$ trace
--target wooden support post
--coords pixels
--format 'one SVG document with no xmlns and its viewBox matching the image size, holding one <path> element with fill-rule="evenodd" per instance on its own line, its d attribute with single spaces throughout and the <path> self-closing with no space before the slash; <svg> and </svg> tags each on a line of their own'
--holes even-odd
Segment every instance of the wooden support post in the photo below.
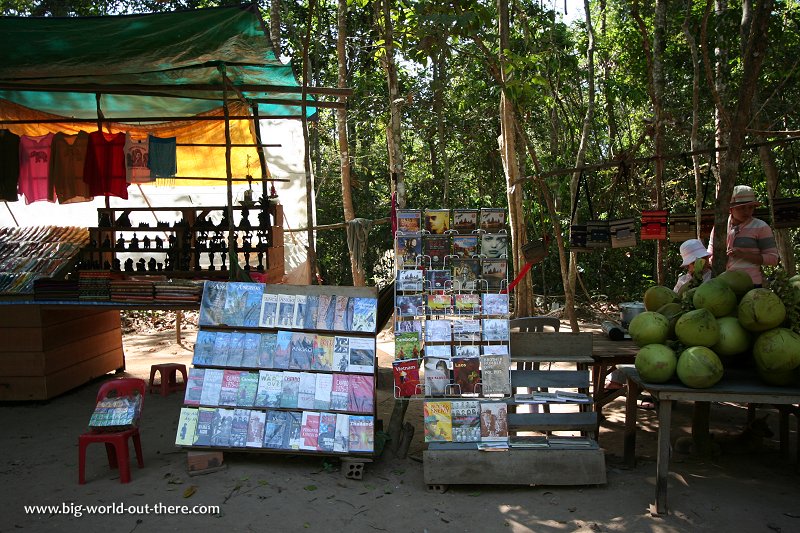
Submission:
<svg viewBox="0 0 800 533">
<path fill-rule="evenodd" d="M 181 336 L 181 328 L 182 314 L 182 310 L 177 310 L 176 313 L 176 341 L 178 345 L 181 345 L 182 341 Z"/>
</svg>

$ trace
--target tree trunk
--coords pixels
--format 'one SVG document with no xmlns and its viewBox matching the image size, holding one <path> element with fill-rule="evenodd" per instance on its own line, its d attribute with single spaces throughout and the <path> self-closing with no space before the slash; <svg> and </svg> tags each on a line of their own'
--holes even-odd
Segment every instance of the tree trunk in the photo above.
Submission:
<svg viewBox="0 0 800 533">
<path fill-rule="evenodd" d="M 690 148 L 692 152 L 700 149 L 698 132 L 699 128 L 700 62 L 698 50 L 693 31 L 690 27 L 692 0 L 688 0 L 686 16 L 682 26 L 683 31 L 690 49 L 693 68 L 692 101 L 692 121 L 690 137 Z M 700 239 L 701 218 L 702 214 L 703 190 L 702 177 L 700 171 L 700 155 L 692 155 L 692 165 L 695 187 L 695 209 L 696 237 Z"/>
<path fill-rule="evenodd" d="M 441 160 L 442 166 L 442 173 L 440 177 L 442 185 L 443 207 L 449 207 L 449 191 L 450 169 L 449 158 L 447 152 L 447 138 L 445 125 L 443 107 L 445 82 L 446 78 L 446 65 L 445 54 L 439 50 L 434 60 L 433 73 L 433 107 L 436 118 L 437 126 L 437 133 L 438 155 Z"/>
<path fill-rule="evenodd" d="M 281 53 L 281 5 L 280 0 L 271 0 L 270 5 L 270 37 L 277 58 L 280 58 Z"/>
<path fill-rule="evenodd" d="M 609 141 L 609 155 L 612 159 L 617 154 L 616 143 L 620 142 L 619 135 L 619 127 L 617 121 L 615 110 L 615 96 L 612 90 L 612 65 L 607 47 L 602 47 L 601 54 L 602 72 L 602 87 L 604 98 Z M 601 0 L 600 4 L 601 14 L 601 35 L 605 41 L 606 36 L 607 14 L 606 6 L 606 0 Z"/>
</svg>

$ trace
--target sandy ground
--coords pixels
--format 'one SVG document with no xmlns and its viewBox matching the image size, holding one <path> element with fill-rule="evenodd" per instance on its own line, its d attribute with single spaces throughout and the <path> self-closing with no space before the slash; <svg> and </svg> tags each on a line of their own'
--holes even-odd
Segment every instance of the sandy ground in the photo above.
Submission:
<svg viewBox="0 0 800 533">
<path fill-rule="evenodd" d="M 797 463 L 782 461 L 773 436 L 760 453 L 726 453 L 709 460 L 675 454 L 671 464 L 668 516 L 651 517 L 655 477 L 656 411 L 645 411 L 637 443 L 638 464 L 634 470 L 621 467 L 624 400 L 618 399 L 607 407 L 599 442 L 606 452 L 608 484 L 588 487 L 452 486 L 443 493 L 429 491 L 423 481 L 421 406 L 414 401 L 405 419 L 419 426 L 408 458 L 398 459 L 386 453 L 366 468 L 363 480 L 345 479 L 336 460 L 317 457 L 250 453 L 225 453 L 226 469 L 199 477 L 186 474 L 186 452 L 174 447 L 175 430 L 183 394 L 147 395 L 141 427 L 145 467 L 139 470 L 132 460 L 132 483 L 120 484 L 117 472 L 109 470 L 102 445 L 88 447 L 85 486 L 77 483 L 77 436 L 85 429 L 101 379 L 114 378 L 109 375 L 47 402 L 0 404 L 0 531 L 176 531 L 228 529 L 232 531 L 388 531 L 392 532 L 487 531 L 533 532 L 610 531 L 762 531 L 785 532 L 800 530 L 800 506 Z M 190 362 L 195 333 L 186 331 L 182 344 L 177 344 L 174 331 L 155 334 L 125 336 L 126 374 L 147 379 L 151 363 Z M 742 429 L 746 414 L 741 406 L 713 405 L 712 430 L 730 434 Z M 208 514 L 153 514 L 155 505 L 219 506 L 219 512 Z M 689 434 L 692 405 L 678 404 L 673 415 L 673 437 Z M 382 381 L 379 390 L 379 415 L 387 424 L 394 401 L 387 381 Z M 387 352 L 380 357 L 381 372 L 388 372 L 392 336 L 381 333 L 378 345 Z M 114 510 L 95 515 L 77 506 L 116 504 Z M 52 505 L 59 509 L 27 513 L 27 505 Z M 777 414 L 767 419 L 777 435 Z M 793 451 L 797 438 L 793 420 L 791 436 Z"/>
</svg>

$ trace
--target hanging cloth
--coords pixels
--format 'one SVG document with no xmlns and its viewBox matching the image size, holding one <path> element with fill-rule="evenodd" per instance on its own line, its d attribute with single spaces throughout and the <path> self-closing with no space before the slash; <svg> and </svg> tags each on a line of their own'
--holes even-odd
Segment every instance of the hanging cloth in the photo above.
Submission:
<svg viewBox="0 0 800 533">
<path fill-rule="evenodd" d="M 19 164 L 20 168 L 19 179 L 19 192 L 24 195 L 26 204 L 41 201 L 55 202 L 55 192 L 49 180 L 49 170 L 53 133 L 35 137 L 25 136 L 20 137 L 19 154 Z"/>
<path fill-rule="evenodd" d="M 132 139 L 130 132 L 126 132 L 124 148 L 126 172 L 126 181 L 130 184 L 137 184 L 155 181 L 148 166 L 149 140 L 149 136 L 142 139 Z"/>
<path fill-rule="evenodd" d="M 50 180 L 55 190 L 59 203 L 64 204 L 89 201 L 93 199 L 89 191 L 88 185 L 84 180 L 84 168 L 89 139 L 88 133 L 82 131 L 75 135 L 67 135 L 60 132 L 55 134 L 52 143 L 50 166 Z"/>
<path fill-rule="evenodd" d="M 364 218 L 355 218 L 347 223 L 346 231 L 347 235 L 347 241 L 349 250 L 355 259 L 355 267 L 357 272 L 363 272 L 364 268 L 364 259 L 367 247 L 368 238 L 369 232 L 372 226 L 372 221 Z"/>
<path fill-rule="evenodd" d="M 19 154 L 20 137 L 9 130 L 4 129 L 0 129 L 0 199 L 9 202 L 13 202 L 18 200 L 18 188 L 20 152 Z"/>
<path fill-rule="evenodd" d="M 101 131 L 96 131 L 89 134 L 89 140 L 84 170 L 84 181 L 88 184 L 90 196 L 114 196 L 124 199 L 128 199 L 124 154 L 125 134 L 121 132 L 117 134 L 106 134 Z"/>
<path fill-rule="evenodd" d="M 153 177 L 161 179 L 166 178 L 174 178 L 177 173 L 176 137 L 162 138 L 149 135 L 149 151 L 148 164 Z"/>
</svg>

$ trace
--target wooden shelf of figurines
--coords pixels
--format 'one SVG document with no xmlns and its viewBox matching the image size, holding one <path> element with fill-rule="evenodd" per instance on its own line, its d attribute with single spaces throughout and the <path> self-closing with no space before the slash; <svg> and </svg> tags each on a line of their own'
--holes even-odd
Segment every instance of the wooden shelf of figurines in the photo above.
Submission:
<svg viewBox="0 0 800 533">
<path fill-rule="evenodd" d="M 103 270 L 133 275 L 165 275 L 184 278 L 199 277 L 227 277 L 229 266 L 228 245 L 229 233 L 226 207 L 181 207 L 129 208 L 98 208 L 98 227 L 89 228 L 90 243 L 82 249 L 79 270 Z M 260 205 L 238 205 L 233 208 L 236 246 L 240 266 L 245 270 L 264 273 L 268 282 L 279 282 L 284 273 L 283 232 L 283 207 L 270 201 L 263 209 Z"/>
<path fill-rule="evenodd" d="M 507 285 L 507 233 L 505 229 L 505 209 L 430 209 L 426 210 L 397 210 L 395 308 L 395 359 L 393 366 L 395 397 L 423 400 L 425 441 L 429 443 L 471 443 L 475 446 L 492 442 L 497 435 L 505 435 L 506 399 L 511 396 L 509 350 L 509 296 L 503 292 Z M 479 414 L 484 411 L 492 412 L 496 423 L 482 427 Z"/>
<path fill-rule="evenodd" d="M 176 436 L 176 445 L 190 450 L 238 451 L 373 457 L 376 420 L 376 332 L 377 292 L 374 287 L 304 286 L 206 281 L 202 298 L 198 335 Z"/>
</svg>

